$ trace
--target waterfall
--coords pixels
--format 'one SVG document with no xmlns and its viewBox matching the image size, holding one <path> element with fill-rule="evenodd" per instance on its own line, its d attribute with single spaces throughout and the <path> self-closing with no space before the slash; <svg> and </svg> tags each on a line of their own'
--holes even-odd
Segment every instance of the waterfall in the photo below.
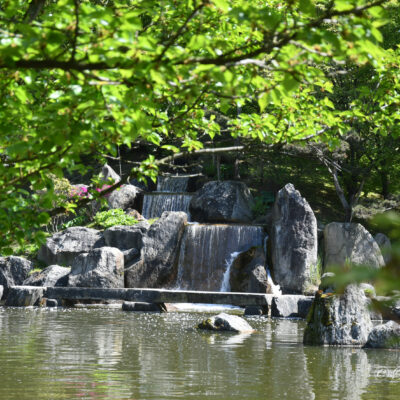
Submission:
<svg viewBox="0 0 400 400">
<path fill-rule="evenodd" d="M 282 292 L 280 288 L 280 285 L 276 285 L 273 281 L 271 276 L 270 271 L 267 264 L 266 264 L 266 268 L 269 286 L 271 287 L 271 294 L 276 295 L 282 295 Z M 268 254 L 268 249 L 267 244 L 269 236 L 267 234 L 264 239 L 264 251 L 266 263 L 269 261 L 268 260 L 267 256 Z"/>
<path fill-rule="evenodd" d="M 222 282 L 220 290 L 220 292 L 229 292 L 230 290 L 230 274 L 232 265 L 237 256 L 241 253 L 239 252 L 233 252 L 230 256 L 228 260 L 226 262 L 226 270 L 224 273 Z"/>
<path fill-rule="evenodd" d="M 263 228 L 258 226 L 242 225 L 223 225 L 191 224 L 186 226 L 182 242 L 178 264 L 178 270 L 176 287 L 181 289 L 202 290 L 218 291 L 222 289 L 222 284 L 225 273 L 226 279 L 229 285 L 229 278 L 227 270 L 232 263 L 234 257 L 234 253 L 245 251 L 251 247 L 256 246 L 262 246 L 264 235 Z"/>
<path fill-rule="evenodd" d="M 182 211 L 187 213 L 189 219 L 189 204 L 191 199 L 193 195 L 186 193 L 150 193 L 144 195 L 143 202 L 142 214 L 146 219 L 153 218 L 159 218 L 164 211 Z"/>
<path fill-rule="evenodd" d="M 187 191 L 187 189 L 189 178 L 185 176 L 160 176 L 158 177 L 157 186 L 157 192 L 169 192 L 182 193 Z"/>
</svg>

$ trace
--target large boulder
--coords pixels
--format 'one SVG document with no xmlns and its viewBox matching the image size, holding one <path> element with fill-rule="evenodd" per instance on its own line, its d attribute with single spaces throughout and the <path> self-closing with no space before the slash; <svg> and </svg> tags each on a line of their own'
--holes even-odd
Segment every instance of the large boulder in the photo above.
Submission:
<svg viewBox="0 0 400 400">
<path fill-rule="evenodd" d="M 391 250 L 392 248 L 390 239 L 384 234 L 382 233 L 377 233 L 374 237 L 374 238 L 380 249 L 384 260 L 385 264 L 388 264 L 391 259 Z"/>
<path fill-rule="evenodd" d="M 245 184 L 241 182 L 231 181 L 212 181 L 207 183 L 192 197 L 189 208 L 192 220 L 200 222 L 228 222 L 247 223 L 253 220 L 252 206 L 254 202 L 251 193 Z"/>
<path fill-rule="evenodd" d="M 359 223 L 342 223 L 334 222 L 326 225 L 324 232 L 324 249 L 325 253 L 324 262 L 325 268 L 331 265 L 342 265 L 346 262 L 350 262 L 356 265 L 366 265 L 374 268 L 378 268 L 384 265 L 384 260 L 382 256 L 380 248 L 370 233 Z"/>
<path fill-rule="evenodd" d="M 219 315 L 211 317 L 205 320 L 198 324 L 198 328 L 200 329 L 218 331 L 243 332 L 254 332 L 253 328 L 248 324 L 246 320 L 238 316 L 224 313 L 220 313 Z"/>
<path fill-rule="evenodd" d="M 22 285 L 23 281 L 27 278 L 29 273 L 33 267 L 33 263 L 21 257 L 13 256 L 8 257 L 0 257 L 0 283 L 3 287 L 3 298 L 7 297 L 10 286 Z"/>
<path fill-rule="evenodd" d="M 119 249 L 111 247 L 102 247 L 80 255 L 75 258 L 68 280 L 68 286 L 77 287 L 89 287 L 112 288 L 124 288 L 124 258 L 123 254 Z"/>
<path fill-rule="evenodd" d="M 304 333 L 304 344 L 317 345 L 363 346 L 367 342 L 369 333 L 373 329 L 368 306 L 368 301 L 363 289 L 356 285 L 348 285 L 342 295 L 319 291 L 316 295 L 308 317 L 308 323 Z"/>
<path fill-rule="evenodd" d="M 253 247 L 248 250 L 239 254 L 232 263 L 230 274 L 230 291 L 235 292 L 264 293 L 272 293 L 265 267 L 265 253 L 261 247 Z"/>
<path fill-rule="evenodd" d="M 318 245 L 317 222 L 314 214 L 309 204 L 294 187 L 292 184 L 288 184 L 278 192 L 273 209 L 272 220 L 271 240 L 273 275 L 275 283 L 279 285 L 284 293 L 303 293 L 308 292 L 311 284 L 311 267 L 317 265 L 317 253 Z"/>
<path fill-rule="evenodd" d="M 112 192 L 107 199 L 108 203 L 110 209 L 121 209 L 125 210 L 129 208 L 135 208 L 135 201 L 138 195 L 140 190 L 136 187 L 128 184 L 129 185 L 124 185 L 117 189 Z"/>
<path fill-rule="evenodd" d="M 378 348 L 387 348 L 400 349 L 400 325 L 394 321 L 389 321 L 387 323 L 375 326 L 369 334 L 367 343 L 366 343 L 365 347 Z"/>
<path fill-rule="evenodd" d="M 25 279 L 22 285 L 27 286 L 41 286 L 46 287 L 63 286 L 67 286 L 68 282 L 68 275 L 70 272 L 70 268 L 60 266 L 56 265 L 52 265 L 41 271 L 35 272 Z"/>
<path fill-rule="evenodd" d="M 70 266 L 77 255 L 88 252 L 95 248 L 103 247 L 105 243 L 102 233 L 94 229 L 83 227 L 72 227 L 57 233 L 47 239 L 45 244 L 40 247 L 38 254 L 38 259 L 48 265 L 59 265 Z"/>
<path fill-rule="evenodd" d="M 125 281 L 126 287 L 158 288 L 173 281 L 176 276 L 177 262 L 180 244 L 185 226 L 187 222 L 187 215 L 182 212 L 164 212 L 160 218 L 154 223 L 151 226 L 143 238 L 143 246 L 141 252 L 140 260 L 135 263 L 125 271 Z"/>
<path fill-rule="evenodd" d="M 143 238 L 150 226 L 150 225 L 147 221 L 143 221 L 134 225 L 128 226 L 116 225 L 118 226 L 113 226 L 105 230 L 104 233 L 105 242 L 106 246 L 115 247 L 123 251 L 134 248 L 138 250 L 142 249 L 143 243 Z"/>
</svg>

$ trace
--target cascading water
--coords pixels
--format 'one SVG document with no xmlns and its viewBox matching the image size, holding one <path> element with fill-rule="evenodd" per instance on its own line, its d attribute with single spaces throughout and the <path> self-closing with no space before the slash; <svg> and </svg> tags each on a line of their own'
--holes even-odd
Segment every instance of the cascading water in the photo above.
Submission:
<svg viewBox="0 0 400 400">
<path fill-rule="evenodd" d="M 184 176 L 159 176 L 157 184 L 157 192 L 148 193 L 144 195 L 143 202 L 142 215 L 146 218 L 159 218 L 164 211 L 182 211 L 188 214 L 188 218 L 190 221 L 189 204 L 193 195 L 186 192 L 189 178 Z"/>
<path fill-rule="evenodd" d="M 203 290 L 218 291 L 222 289 L 222 284 L 225 272 L 226 276 L 226 281 L 229 285 L 229 273 L 227 269 L 234 259 L 234 253 L 242 252 L 254 246 L 262 246 L 263 242 L 264 234 L 263 228 L 258 226 L 242 225 L 223 225 L 189 224 L 185 229 L 179 256 L 177 281 L 175 286 L 180 289 Z"/>
<path fill-rule="evenodd" d="M 153 193 L 151 194 L 145 194 L 143 199 L 143 203 L 142 214 L 146 219 L 153 218 L 159 218 L 164 211 L 182 211 L 187 213 L 190 220 L 189 211 L 189 207 L 190 201 L 193 195 L 185 193 Z"/>
<path fill-rule="evenodd" d="M 157 182 L 157 192 L 171 192 L 180 193 L 187 192 L 188 183 L 189 179 L 187 176 L 159 176 Z"/>
<path fill-rule="evenodd" d="M 269 285 L 271 289 L 271 294 L 278 295 L 282 295 L 282 292 L 280 288 L 280 285 L 276 285 L 273 281 L 267 264 L 266 267 L 266 268 L 268 280 Z M 264 239 L 264 249 L 265 259 L 268 260 L 267 256 L 268 252 L 267 241 L 268 243 L 268 235 L 266 235 Z"/>
<path fill-rule="evenodd" d="M 228 260 L 226 262 L 226 269 L 224 273 L 222 282 L 220 290 L 220 292 L 228 292 L 231 290 L 230 283 L 230 278 L 231 268 L 233 263 L 236 258 L 240 253 L 241 252 L 233 252 L 230 256 Z"/>
</svg>

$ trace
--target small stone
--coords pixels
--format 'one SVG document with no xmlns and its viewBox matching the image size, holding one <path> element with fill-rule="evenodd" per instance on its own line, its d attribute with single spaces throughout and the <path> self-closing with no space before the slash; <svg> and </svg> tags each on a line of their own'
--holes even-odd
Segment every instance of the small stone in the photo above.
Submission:
<svg viewBox="0 0 400 400">
<path fill-rule="evenodd" d="M 198 326 L 199 329 L 218 331 L 245 332 L 254 332 L 253 328 L 241 317 L 224 313 L 220 313 L 219 315 L 211 317 L 201 322 Z"/>
<path fill-rule="evenodd" d="M 46 307 L 57 307 L 58 305 L 58 301 L 55 299 L 47 299 L 46 302 Z"/>
<path fill-rule="evenodd" d="M 268 314 L 268 306 L 264 305 L 266 306 L 246 306 L 245 309 L 244 315 L 247 316 L 267 316 Z"/>
<path fill-rule="evenodd" d="M 160 303 L 135 302 L 124 302 L 122 305 L 122 310 L 126 311 L 137 312 L 165 312 L 166 308 L 164 304 Z"/>
</svg>

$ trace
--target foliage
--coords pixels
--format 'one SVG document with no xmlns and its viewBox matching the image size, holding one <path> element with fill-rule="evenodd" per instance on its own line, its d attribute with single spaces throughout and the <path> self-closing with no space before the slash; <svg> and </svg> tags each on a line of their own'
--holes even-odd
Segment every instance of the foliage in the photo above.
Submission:
<svg viewBox="0 0 400 400">
<path fill-rule="evenodd" d="M 273 192 L 261 191 L 258 195 L 254 197 L 254 204 L 252 208 L 252 210 L 255 216 L 260 216 L 265 215 L 268 209 L 273 205 L 275 198 Z"/>
<path fill-rule="evenodd" d="M 136 142 L 153 144 L 168 151 L 196 151 L 207 140 L 223 133 L 215 115 L 227 119 L 226 127 L 234 137 L 251 137 L 266 144 L 315 139 L 333 146 L 337 141 L 330 133 L 331 129 L 342 130 L 347 127 L 343 116 L 333 112 L 329 94 L 332 90 L 331 76 L 323 70 L 322 65 L 340 66 L 349 61 L 355 64 L 372 64 L 377 72 L 390 67 L 386 82 L 398 88 L 398 49 L 386 49 L 380 46 L 382 39 L 380 28 L 387 20 L 382 4 L 394 3 L 383 0 L 320 1 L 306 0 L 281 1 L 213 0 L 115 0 L 111 2 L 66 0 L 29 2 L 18 0 L 3 2 L 0 8 L 0 215 L 0 245 L 3 254 L 11 253 L 11 243 L 45 239 L 41 229 L 58 210 L 52 210 L 56 195 L 50 172 L 62 179 L 64 170 L 86 172 L 88 156 L 101 160 L 104 154 L 117 155 L 117 145 L 130 146 Z M 380 106 L 373 115 L 375 125 L 383 127 L 382 134 L 395 123 L 398 115 L 397 89 L 377 101 Z M 149 155 L 144 161 L 133 168 L 131 174 L 140 179 L 147 175 L 155 180 L 160 161 Z M 248 104 L 257 104 L 256 111 L 235 116 L 229 111 Z M 74 201 L 62 205 L 63 211 L 73 212 L 76 208 Z M 347 120 L 357 116 L 349 109 L 346 116 Z M 85 203 L 89 199 L 78 199 L 79 204 Z M 45 189 L 45 195 L 37 195 Z M 369 119 L 367 112 L 362 118 Z"/>
<path fill-rule="evenodd" d="M 126 214 L 122 209 L 110 209 L 112 210 L 98 212 L 94 217 L 94 223 L 101 228 L 106 229 L 113 226 L 118 225 L 134 225 L 138 223 L 138 220 L 131 216 Z"/>
</svg>

